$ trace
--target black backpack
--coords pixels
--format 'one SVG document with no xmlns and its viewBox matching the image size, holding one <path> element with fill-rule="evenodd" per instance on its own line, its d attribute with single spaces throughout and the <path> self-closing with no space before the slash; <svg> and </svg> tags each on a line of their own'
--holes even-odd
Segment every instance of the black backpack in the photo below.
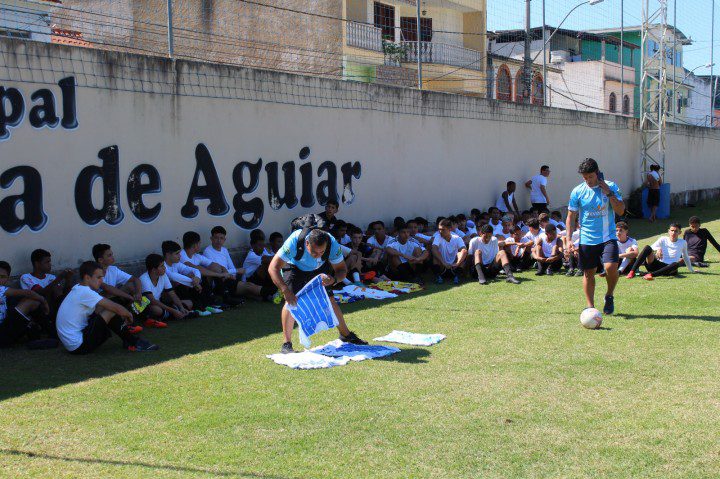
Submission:
<svg viewBox="0 0 720 479">
<path fill-rule="evenodd" d="M 308 214 L 296 218 L 291 221 L 291 229 L 293 232 L 297 230 L 302 230 L 298 237 L 296 254 L 294 259 L 299 262 L 305 253 L 305 241 L 307 236 L 312 230 L 317 229 L 323 230 L 326 228 L 327 224 L 326 220 L 317 214 Z M 323 262 L 327 261 L 329 257 L 331 248 L 330 246 L 331 242 L 330 241 L 322 256 Z"/>
</svg>

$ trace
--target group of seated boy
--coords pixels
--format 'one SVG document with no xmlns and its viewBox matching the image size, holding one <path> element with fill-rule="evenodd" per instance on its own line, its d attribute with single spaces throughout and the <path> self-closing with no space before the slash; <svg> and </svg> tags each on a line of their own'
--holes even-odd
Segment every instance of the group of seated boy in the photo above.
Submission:
<svg viewBox="0 0 720 479">
<path fill-rule="evenodd" d="M 121 338 L 123 347 L 131 351 L 151 351 L 159 348 L 138 335 L 145 328 L 166 328 L 168 321 L 220 313 L 225 309 L 243 304 L 244 298 L 280 302 L 281 298 L 268 272 L 268 265 L 285 240 L 280 232 L 272 233 L 267 240 L 261 229 L 251 231 L 249 249 L 241 267 L 236 267 L 225 245 L 228 231 L 217 225 L 210 232 L 210 244 L 203 249 L 201 235 L 191 230 L 183 235 L 182 246 L 174 241 L 162 241 L 161 254 L 153 253 L 145 257 L 143 274 L 135 277 L 116 266 L 113 248 L 108 244 L 96 244 L 92 249 L 92 259 L 81 264 L 77 272 L 68 269 L 52 274 L 52 257 L 50 252 L 38 248 L 30 256 L 32 271 L 21 275 L 18 288 L 10 287 L 11 265 L 0 260 L 0 348 L 26 341 L 30 349 L 54 348 L 59 342 L 72 354 L 87 354 L 98 348 L 114 333 Z M 505 212 L 496 205 L 485 212 L 473 208 L 468 218 L 463 214 L 437 218 L 433 226 L 423 217 L 409 219 L 395 218 L 390 232 L 381 220 L 371 222 L 366 230 L 337 218 L 338 203 L 330 200 L 321 215 L 328 231 L 340 244 L 349 271 L 346 283 L 362 284 L 386 280 L 421 283 L 426 272 L 431 271 L 438 285 L 448 280 L 458 285 L 463 278 L 472 277 L 485 286 L 502 274 L 506 282 L 520 284 L 514 273 L 534 268 L 536 275 L 554 275 L 566 267 L 566 276 L 582 276 L 574 248 L 567 248 L 561 212 L 517 211 L 517 204 L 505 201 Z M 643 278 L 650 280 L 661 275 L 677 275 L 679 267 L 706 267 L 705 258 L 708 242 L 720 252 L 720 246 L 707 229 L 702 228 L 699 218 L 693 215 L 682 239 L 680 224 L 671 224 L 667 235 L 640 250 L 637 241 L 629 236 L 630 226 L 622 220 L 616 224 L 621 263 L 621 273 L 632 279 L 643 266 L 647 271 Z M 578 227 L 571 238 L 577 247 L 579 235 Z"/>
</svg>

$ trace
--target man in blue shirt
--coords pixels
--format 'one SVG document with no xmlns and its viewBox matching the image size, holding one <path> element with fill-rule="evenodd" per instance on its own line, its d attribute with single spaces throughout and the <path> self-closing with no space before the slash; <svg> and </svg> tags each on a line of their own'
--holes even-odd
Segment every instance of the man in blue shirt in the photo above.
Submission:
<svg viewBox="0 0 720 479">
<path fill-rule="evenodd" d="M 608 287 L 603 310 L 604 314 L 612 314 L 614 310 L 614 290 L 618 280 L 619 248 L 615 231 L 615 214 L 621 215 L 626 211 L 618 185 L 610 181 L 605 181 L 596 161 L 589 157 L 580 164 L 579 173 L 583 176 L 584 182 L 574 188 L 570 196 L 566 226 L 567 245 L 566 256 L 571 255 L 575 249 L 573 245 L 572 235 L 576 222 L 579 216 L 580 236 L 578 250 L 579 267 L 584 273 L 583 287 L 589 309 L 594 307 L 595 275 L 599 266 L 604 265 Z"/>
<path fill-rule="evenodd" d="M 323 286 L 330 286 L 343 281 L 347 275 L 347 271 L 342 252 L 338 243 L 330 234 L 320 229 L 313 229 L 306 235 L 302 249 L 302 255 L 298 260 L 298 242 L 303 230 L 297 230 L 291 234 L 271 261 L 269 268 L 270 275 L 274 283 L 283 294 L 286 302 L 281 314 L 284 342 L 281 349 L 281 353 L 293 353 L 291 338 L 294 320 L 287 306 L 294 307 L 297 303 L 296 293 L 315 277 L 321 274 Z M 339 323 L 338 327 L 341 341 L 363 345 L 368 344 L 348 329 L 339 307 L 331 295 L 330 301 Z M 325 253 L 329 248 L 329 254 Z"/>
</svg>

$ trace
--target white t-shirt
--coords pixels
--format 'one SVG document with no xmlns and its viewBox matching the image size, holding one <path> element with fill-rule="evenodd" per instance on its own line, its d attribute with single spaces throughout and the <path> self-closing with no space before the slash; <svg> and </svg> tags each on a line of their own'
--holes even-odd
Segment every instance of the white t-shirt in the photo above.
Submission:
<svg viewBox="0 0 720 479">
<path fill-rule="evenodd" d="M 618 241 L 619 251 L 620 255 L 625 253 L 632 247 L 638 248 L 638 244 L 636 240 L 632 238 L 628 237 L 625 243 Z M 621 263 L 618 269 L 624 269 L 632 260 L 629 258 L 623 258 Z"/>
<path fill-rule="evenodd" d="M 531 178 L 531 190 L 530 199 L 531 203 L 547 203 L 547 200 L 540 188 L 542 186 L 547 187 L 547 178 L 541 174 L 538 174 Z"/>
<path fill-rule="evenodd" d="M 123 271 L 117 267 L 112 265 L 107 268 L 104 276 L 103 283 L 108 285 L 112 287 L 120 287 L 129 281 L 132 277 L 131 275 Z"/>
<path fill-rule="evenodd" d="M 548 242 L 545 234 L 544 233 L 539 236 L 539 240 L 541 244 L 542 250 L 545 257 L 551 257 L 553 254 L 553 249 L 557 244 L 559 238 L 557 238 L 551 242 Z"/>
<path fill-rule="evenodd" d="M 232 260 L 228 251 L 225 247 L 222 247 L 220 251 L 215 250 L 211 245 L 208 245 L 203 252 L 203 255 L 210 260 L 226 268 L 229 272 L 233 274 L 237 273 L 237 270 Z"/>
<path fill-rule="evenodd" d="M 269 256 L 275 256 L 264 249 L 261 255 L 256 254 L 251 248 L 247 254 L 245 258 L 242 266 L 245 271 L 243 281 L 250 277 L 259 269 L 262 264 L 262 257 Z"/>
<path fill-rule="evenodd" d="M 172 265 L 169 265 L 166 261 L 165 265 L 166 269 L 166 276 L 172 281 L 185 286 L 193 286 L 193 277 L 200 277 L 198 270 L 179 262 Z"/>
<path fill-rule="evenodd" d="M 496 206 L 498 209 L 504 213 L 506 213 L 509 211 L 506 205 L 503 197 L 502 194 L 501 194 L 496 202 Z M 508 202 L 511 206 L 514 197 L 514 193 L 509 193 L 508 196 Z"/>
<path fill-rule="evenodd" d="M 425 251 L 425 247 L 423 243 L 416 238 L 417 237 L 410 236 L 408 242 L 412 243 L 417 247 L 421 249 L 421 251 Z M 421 235 L 427 237 L 428 239 L 431 238 L 424 235 Z M 416 235 L 420 237 L 420 234 Z"/>
<path fill-rule="evenodd" d="M 346 234 L 340 239 L 339 243 L 342 245 L 346 245 L 350 243 L 351 241 L 351 237 L 347 234 Z"/>
<path fill-rule="evenodd" d="M 374 247 L 383 249 L 380 257 L 381 260 L 385 258 L 385 254 L 384 249 L 391 243 L 395 241 L 395 238 L 388 235 L 387 234 L 384 241 L 381 245 L 373 234 L 367 241 L 367 244 Z"/>
<path fill-rule="evenodd" d="M 522 241 L 525 243 L 529 242 L 533 242 L 534 243 L 537 239 L 539 237 L 543 234 L 541 230 L 540 230 L 537 235 L 529 231 L 523 236 Z"/>
<path fill-rule="evenodd" d="M 660 180 L 660 174 L 656 171 L 650 171 L 649 174 L 651 176 L 657 181 L 659 182 Z"/>
<path fill-rule="evenodd" d="M 405 244 L 401 244 L 398 240 L 396 240 L 389 244 L 388 247 L 400 253 L 408 256 L 412 256 L 415 249 L 419 247 L 418 244 L 409 239 Z M 406 263 L 407 259 L 399 256 L 400 263 Z"/>
<path fill-rule="evenodd" d="M 8 288 L 4 286 L 0 286 L 0 324 L 3 323 L 7 315 L 7 309 L 6 292 Z"/>
<path fill-rule="evenodd" d="M 50 274 L 46 274 L 45 278 L 41 279 L 36 277 L 30 273 L 26 273 L 21 276 L 20 281 L 21 288 L 27 290 L 42 289 L 46 287 L 56 279 L 56 276 Z"/>
<path fill-rule="evenodd" d="M 468 253 L 473 256 L 477 250 L 481 252 L 483 266 L 484 265 L 488 265 L 494 261 L 499 251 L 498 240 L 494 235 L 489 243 L 485 243 L 481 237 L 477 237 L 472 239 L 469 244 Z"/>
<path fill-rule="evenodd" d="M 152 283 L 148 273 L 146 271 L 140 278 L 142 289 L 143 294 L 148 293 L 152 294 L 155 300 L 161 301 L 161 296 L 164 291 L 168 291 L 172 289 L 172 285 L 169 278 L 168 278 L 167 274 L 160 276 L 156 285 Z"/>
<path fill-rule="evenodd" d="M 580 235 L 580 229 L 576 229 L 572 234 L 571 238 L 572 240 L 573 246 L 577 247 L 578 245 L 579 247 Z M 637 247 L 637 243 L 635 243 L 636 245 Z"/>
<path fill-rule="evenodd" d="M 680 261 L 683 258 L 688 258 L 687 244 L 684 239 L 680 238 L 675 242 L 673 242 L 666 236 L 662 236 L 651 246 L 653 250 L 658 250 L 662 251 L 662 257 L 661 261 L 667 264 L 669 264 Z"/>
<path fill-rule="evenodd" d="M 68 294 L 58 309 L 56 324 L 57 333 L 60 340 L 68 351 L 73 351 L 80 347 L 83 339 L 82 334 L 83 329 L 88 325 L 88 318 L 94 311 L 97 305 L 103 298 L 100 294 L 88 287 L 77 283 Z"/>
<path fill-rule="evenodd" d="M 417 239 L 421 239 L 425 241 L 433 241 L 434 237 L 422 233 L 418 233 L 413 237 L 412 235 L 409 239 L 417 241 L 419 244 L 423 244 Z"/>
<path fill-rule="evenodd" d="M 199 266 L 207 268 L 212 264 L 212 261 L 203 255 L 199 253 L 195 253 L 192 257 L 188 256 L 185 250 L 183 249 L 180 254 L 180 262 L 184 264 L 190 263 L 196 266 Z"/>
<path fill-rule="evenodd" d="M 452 234 L 449 241 L 444 239 L 443 237 L 438 234 L 434 240 L 432 245 L 437 245 L 442 259 L 447 263 L 454 264 L 457 259 L 457 255 L 460 250 L 465 248 L 465 245 L 463 241 L 459 236 Z"/>
<path fill-rule="evenodd" d="M 493 235 L 495 236 L 499 235 L 503 235 L 503 226 L 502 221 L 498 221 L 498 223 L 496 224 L 492 222 L 492 219 L 488 224 L 493 227 Z"/>
</svg>

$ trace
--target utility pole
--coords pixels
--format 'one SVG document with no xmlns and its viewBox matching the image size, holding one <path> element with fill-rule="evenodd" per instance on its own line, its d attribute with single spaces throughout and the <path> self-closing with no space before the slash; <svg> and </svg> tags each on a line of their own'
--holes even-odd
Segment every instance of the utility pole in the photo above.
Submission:
<svg viewBox="0 0 720 479">
<path fill-rule="evenodd" d="M 548 98 L 546 93 L 548 80 L 547 75 L 547 50 L 546 27 L 546 16 L 545 18 L 546 11 L 545 0 L 542 0 L 542 20 L 543 54 L 543 74 L 542 72 L 543 80 L 543 105 L 548 107 Z"/>
<path fill-rule="evenodd" d="M 714 126 L 713 125 L 714 105 L 715 100 L 715 96 L 717 92 L 716 86 L 717 82 L 713 83 L 714 73 L 714 40 L 715 4 L 714 0 L 712 2 L 711 27 L 710 60 L 711 70 L 710 74 L 711 84 L 711 91 L 710 114 L 710 127 Z"/>
<path fill-rule="evenodd" d="M 530 4 L 531 0 L 526 0 L 526 20 L 525 31 L 524 54 L 523 81 L 524 86 L 523 99 L 523 103 L 530 103 L 531 97 L 532 69 L 532 61 L 530 53 L 530 14 L 531 9 Z"/>
<path fill-rule="evenodd" d="M 168 33 L 167 31 L 168 37 L 168 56 L 172 59 L 174 55 L 173 32 L 173 23 L 172 4 L 172 0 L 167 0 L 167 23 Z"/>
<path fill-rule="evenodd" d="M 421 90 L 423 89 L 422 76 L 422 70 L 421 47 L 421 0 L 416 0 L 417 9 L 416 16 L 416 22 L 417 40 L 416 44 L 417 48 L 417 57 L 418 79 L 418 89 Z"/>
<path fill-rule="evenodd" d="M 624 100 L 624 72 L 625 68 L 624 61 L 624 0 L 621 0 L 620 5 L 621 11 L 620 22 L 621 26 L 620 37 L 620 49 L 619 56 L 621 71 L 621 93 L 620 97 L 621 101 L 621 112 L 625 115 L 624 108 L 625 103 Z M 628 112 L 629 115 L 629 109 Z"/>
</svg>

